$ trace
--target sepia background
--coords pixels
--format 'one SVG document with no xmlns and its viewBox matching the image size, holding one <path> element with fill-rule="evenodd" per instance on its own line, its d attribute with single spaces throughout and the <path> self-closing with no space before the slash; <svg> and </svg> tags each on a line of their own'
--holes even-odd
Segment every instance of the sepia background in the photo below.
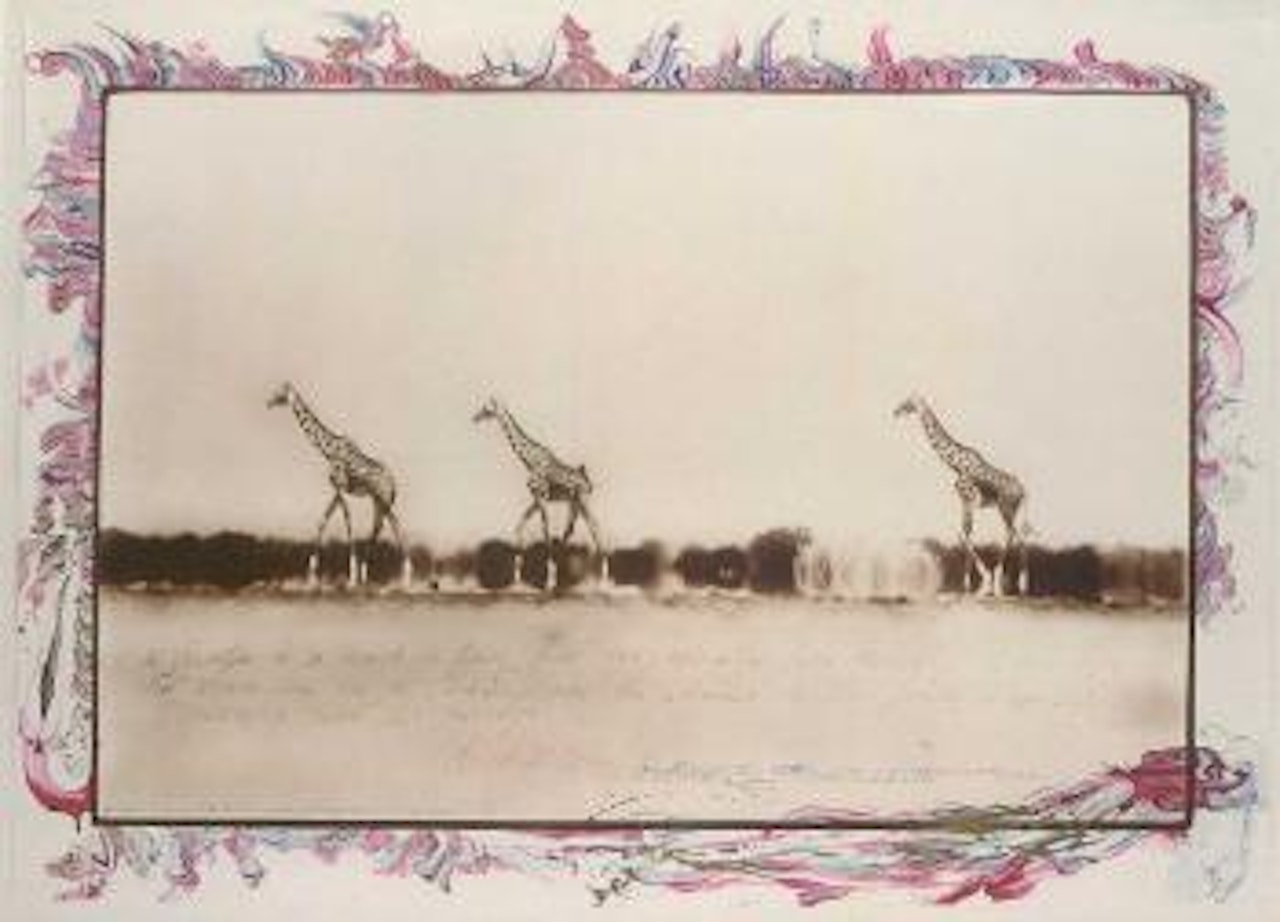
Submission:
<svg viewBox="0 0 1280 922">
<path fill-rule="evenodd" d="M 400 514 L 414 540 L 445 548 L 508 532 L 525 501 L 524 477 L 495 431 L 475 429 L 470 416 L 490 392 L 502 396 L 533 435 L 594 474 L 597 514 L 611 540 L 713 541 L 801 524 L 832 540 L 952 536 L 959 521 L 950 475 L 891 410 L 914 390 L 927 395 L 953 434 L 1025 480 L 1040 540 L 1185 546 L 1187 515 L 1188 110 L 1181 98 L 596 96 L 216 95 L 120 95 L 109 104 L 103 525 L 139 531 L 236 530 L 306 536 L 327 499 L 326 470 L 284 413 L 266 413 L 265 398 L 282 379 L 296 382 L 325 421 L 389 463 L 401 483 Z"/>
</svg>

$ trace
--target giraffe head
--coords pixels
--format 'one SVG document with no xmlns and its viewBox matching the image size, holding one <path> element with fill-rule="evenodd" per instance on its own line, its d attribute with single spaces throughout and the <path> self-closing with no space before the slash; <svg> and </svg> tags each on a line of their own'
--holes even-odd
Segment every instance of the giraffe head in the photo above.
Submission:
<svg viewBox="0 0 1280 922">
<path fill-rule="evenodd" d="M 489 419 L 496 419 L 499 415 L 501 405 L 497 398 L 492 396 L 487 399 L 473 416 L 473 423 L 480 423 Z"/>
<path fill-rule="evenodd" d="M 923 399 L 917 394 L 912 394 L 895 408 L 894 412 L 894 416 L 900 418 L 920 411 L 924 405 Z"/>
<path fill-rule="evenodd" d="M 293 385 L 289 382 L 283 382 L 271 395 L 267 403 L 267 408 L 272 408 L 289 404 L 292 396 L 295 392 Z"/>
</svg>

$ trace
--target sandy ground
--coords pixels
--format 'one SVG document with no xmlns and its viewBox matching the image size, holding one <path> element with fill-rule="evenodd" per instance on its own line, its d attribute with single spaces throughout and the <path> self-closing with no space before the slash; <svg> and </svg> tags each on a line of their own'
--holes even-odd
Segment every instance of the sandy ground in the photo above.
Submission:
<svg viewBox="0 0 1280 922">
<path fill-rule="evenodd" d="M 953 804 L 1018 803 L 1040 789 L 1184 740 L 1186 613 L 1074 609 L 953 601 L 898 605 L 770 599 L 446 598 L 167 595 L 107 591 L 100 609 L 100 808 L 112 818 L 401 819 L 553 820 L 610 819 L 772 819 L 807 806 L 893 813 Z"/>
</svg>

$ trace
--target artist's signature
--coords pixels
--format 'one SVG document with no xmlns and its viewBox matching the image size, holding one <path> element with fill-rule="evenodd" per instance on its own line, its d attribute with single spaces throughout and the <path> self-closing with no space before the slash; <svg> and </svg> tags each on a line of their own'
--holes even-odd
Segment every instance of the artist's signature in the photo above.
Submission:
<svg viewBox="0 0 1280 922">
<path fill-rule="evenodd" d="M 804 780 L 886 785 L 931 785 L 945 779 L 966 778 L 1031 779 L 1035 777 L 1033 772 L 991 766 L 957 767 L 922 765 L 821 767 L 798 762 L 784 762 L 761 765 L 750 763 L 706 763 L 683 760 L 648 762 L 642 766 L 642 774 L 647 780 L 673 782 L 723 783 L 736 786 Z"/>
</svg>

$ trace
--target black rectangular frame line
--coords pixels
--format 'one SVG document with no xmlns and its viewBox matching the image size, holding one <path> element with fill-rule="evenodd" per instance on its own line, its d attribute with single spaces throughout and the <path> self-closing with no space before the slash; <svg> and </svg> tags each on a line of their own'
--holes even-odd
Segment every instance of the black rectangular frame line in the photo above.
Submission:
<svg viewBox="0 0 1280 922">
<path fill-rule="evenodd" d="M 879 818 L 848 820 L 642 820 L 548 819 L 544 820 L 458 819 L 315 818 L 297 819 L 247 816 L 224 818 L 114 817 L 100 810 L 99 684 L 100 582 L 99 578 L 103 408 L 107 392 L 104 386 L 104 351 L 108 314 L 106 309 L 108 156 L 107 145 L 111 98 L 125 94 L 258 95 L 339 95 L 360 94 L 437 95 L 502 94 L 527 96 L 603 94 L 671 96 L 673 91 L 655 88 L 595 89 L 470 87 L 447 91 L 384 87 L 300 88 L 153 88 L 109 87 L 103 90 L 100 144 L 98 303 L 100 326 L 96 366 L 98 407 L 94 431 L 92 731 L 90 821 L 94 826 L 222 826 L 473 829 L 478 830 L 579 830 L 597 832 L 634 829 L 699 830 L 852 830 L 982 832 L 1001 831 L 1184 831 L 1190 829 L 1196 817 L 1196 646 L 1197 642 L 1196 475 L 1198 455 L 1195 396 L 1198 388 L 1196 297 L 1198 283 L 1197 236 L 1199 211 L 1198 106 L 1194 90 L 1047 89 L 983 88 L 945 88 L 924 90 L 836 89 L 794 90 L 735 88 L 673 92 L 683 96 L 824 96 L 1117 97 L 1132 99 L 1183 97 L 1188 117 L 1188 389 L 1187 395 L 1188 440 L 1187 651 L 1185 693 L 1185 803 L 1182 818 L 1170 821 L 1135 821 L 1021 820 L 1003 808 L 995 816 L 982 807 L 966 808 L 943 820 Z"/>
</svg>

